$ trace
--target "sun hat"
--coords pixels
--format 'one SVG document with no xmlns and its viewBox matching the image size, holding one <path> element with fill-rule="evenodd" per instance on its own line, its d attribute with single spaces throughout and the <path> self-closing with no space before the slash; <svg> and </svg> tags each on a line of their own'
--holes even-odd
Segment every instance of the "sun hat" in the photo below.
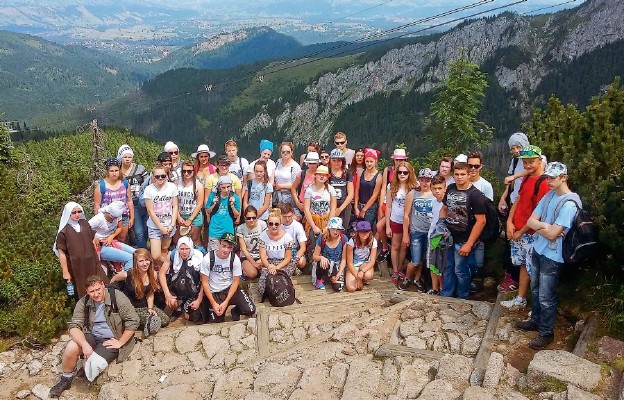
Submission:
<svg viewBox="0 0 624 400">
<path fill-rule="evenodd" d="M 335 229 L 344 230 L 342 218 L 338 217 L 331 217 L 328 222 L 327 229 Z"/>
<path fill-rule="evenodd" d="M 181 225 L 180 227 L 179 225 L 179 232 L 181 236 L 186 236 L 190 234 L 191 230 L 192 227 L 190 226 Z"/>
<path fill-rule="evenodd" d="M 542 156 L 542 151 L 540 147 L 533 145 L 526 145 L 520 150 L 518 158 L 523 159 L 541 158 Z"/>
<path fill-rule="evenodd" d="M 173 142 L 172 141 L 168 141 L 165 145 L 163 149 L 164 152 L 167 152 L 175 150 L 179 150 L 178 146 Z"/>
<path fill-rule="evenodd" d="M 324 165 L 320 165 L 316 170 L 314 173 L 317 174 L 330 175 L 328 167 Z"/>
<path fill-rule="evenodd" d="M 230 179 L 229 175 L 219 176 L 217 183 L 218 186 L 224 184 L 229 184 L 231 185 L 233 183 L 231 177 Z"/>
<path fill-rule="evenodd" d="M 225 233 L 221 236 L 220 240 L 227 242 L 234 245 L 237 245 L 237 241 L 235 236 L 231 233 Z"/>
<path fill-rule="evenodd" d="M 432 179 L 435 175 L 435 173 L 429 168 L 423 168 L 425 169 L 421 169 L 418 174 L 418 178 L 425 178 Z"/>
<path fill-rule="evenodd" d="M 558 162 L 550 162 L 547 166 L 543 174 L 549 177 L 554 178 L 558 177 L 562 175 L 567 175 L 567 168 L 565 164 Z"/>
<path fill-rule="evenodd" d="M 215 152 L 210 150 L 207 144 L 202 144 L 200 145 L 199 145 L 196 152 L 191 154 L 191 155 L 193 158 L 197 158 L 198 154 L 201 153 L 207 153 L 209 154 L 209 158 L 211 158 L 215 157 L 216 153 Z"/>
<path fill-rule="evenodd" d="M 87 359 L 84 364 L 84 369 L 86 378 L 92 383 L 108 366 L 108 362 L 100 355 L 94 351 Z"/>
<path fill-rule="evenodd" d="M 311 163 L 320 163 L 320 161 L 319 154 L 316 152 L 308 152 L 304 161 L 306 164 Z"/>
<path fill-rule="evenodd" d="M 455 157 L 454 161 L 457 162 L 467 163 L 468 158 L 467 155 L 463 154 L 459 154 L 459 155 Z"/>
<path fill-rule="evenodd" d="M 342 150 L 336 148 L 331 151 L 330 156 L 331 159 L 344 159 L 345 157 L 345 156 Z"/>
<path fill-rule="evenodd" d="M 357 232 L 366 231 L 370 231 L 372 230 L 370 222 L 369 222 L 365 220 L 357 222 L 356 226 L 356 230 Z"/>
<path fill-rule="evenodd" d="M 259 146 L 260 152 L 261 153 L 265 150 L 270 150 L 272 153 L 274 150 L 274 145 L 271 141 L 264 139 L 263 138 L 260 142 Z"/>
<path fill-rule="evenodd" d="M 365 148 L 364 151 L 365 158 L 374 158 L 375 160 L 379 160 L 378 159 L 381 154 L 381 151 L 371 148 Z"/>
<path fill-rule="evenodd" d="M 391 158 L 397 160 L 404 160 L 408 158 L 405 149 L 399 148 L 398 148 L 396 149 L 395 149 Z"/>
</svg>

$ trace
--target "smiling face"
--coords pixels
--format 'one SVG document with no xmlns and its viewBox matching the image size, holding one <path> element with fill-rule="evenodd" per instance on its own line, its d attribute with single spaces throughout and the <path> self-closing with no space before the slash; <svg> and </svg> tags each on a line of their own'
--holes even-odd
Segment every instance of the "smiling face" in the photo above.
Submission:
<svg viewBox="0 0 624 400">
<path fill-rule="evenodd" d="M 539 158 L 523 158 L 522 161 L 524 169 L 531 175 L 533 175 L 542 165 L 541 159 Z"/>
<path fill-rule="evenodd" d="M 371 157 L 367 157 L 366 159 L 365 157 L 365 163 L 366 169 L 371 170 L 375 169 L 377 165 L 377 160 Z"/>
<path fill-rule="evenodd" d="M 198 161 L 200 165 L 204 166 L 209 164 L 210 156 L 208 153 L 199 153 L 197 156 Z"/>
<path fill-rule="evenodd" d="M 138 256 L 137 257 L 137 265 L 139 269 L 142 273 L 146 273 L 150 267 L 151 261 L 148 257 L 140 255 Z"/>
<path fill-rule="evenodd" d="M 154 181 L 155 186 L 159 188 L 163 186 L 166 183 L 167 179 L 167 175 L 165 170 L 166 169 L 158 167 L 160 168 L 154 168 L 152 172 L 152 176 Z"/>
<path fill-rule="evenodd" d="M 245 223 L 247 227 L 251 229 L 256 227 L 257 225 L 257 213 L 251 210 L 249 210 L 245 215 Z"/>
<path fill-rule="evenodd" d="M 272 152 L 271 150 L 265 149 L 260 154 L 260 159 L 264 160 L 265 161 L 269 160 L 271 158 Z"/>
<path fill-rule="evenodd" d="M 324 173 L 318 174 L 319 173 L 315 174 L 315 179 L 317 183 L 322 184 L 324 185 L 327 181 L 329 177 L 325 174 Z"/>
<path fill-rule="evenodd" d="M 276 216 L 269 216 L 269 217 L 267 221 L 267 226 L 270 233 L 276 233 L 278 232 L 280 228 L 281 222 L 280 218 Z"/>
<path fill-rule="evenodd" d="M 467 162 L 468 163 L 469 171 L 469 177 L 472 179 L 476 179 L 480 176 L 480 172 L 482 168 L 481 159 L 477 158 L 469 158 Z"/>
</svg>

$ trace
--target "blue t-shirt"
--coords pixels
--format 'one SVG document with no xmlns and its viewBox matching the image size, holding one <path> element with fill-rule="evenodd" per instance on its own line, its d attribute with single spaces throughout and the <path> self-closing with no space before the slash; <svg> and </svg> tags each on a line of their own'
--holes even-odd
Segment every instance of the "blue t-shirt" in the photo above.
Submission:
<svg viewBox="0 0 624 400">
<path fill-rule="evenodd" d="M 546 206 L 546 217 L 542 219 L 545 222 L 558 225 L 564 228 L 564 233 L 567 233 L 572 224 L 577 211 L 576 205 L 570 201 L 565 201 L 559 208 L 557 215 L 554 214 L 556 206 L 559 204 L 561 196 L 558 195 L 552 190 L 541 199 L 533 213 L 541 216 Z M 533 244 L 533 251 L 552 260 L 560 263 L 564 263 L 562 250 L 563 240 L 563 236 L 560 236 L 553 240 L 550 240 L 538 233 Z"/>
<path fill-rule="evenodd" d="M 229 207 L 229 197 L 225 198 L 220 198 L 219 207 L 216 213 L 210 217 L 209 230 L 208 235 L 212 238 L 221 238 L 226 233 L 235 233 L 234 222 L 230 216 Z M 241 208 L 241 202 L 240 197 L 236 194 L 232 192 L 232 196 L 234 199 L 234 203 L 236 210 L 240 212 Z M 215 195 L 220 196 L 216 193 L 211 193 L 206 203 L 206 209 L 212 206 Z"/>
<path fill-rule="evenodd" d="M 104 314 L 105 310 L 105 302 L 95 302 L 95 317 L 93 321 L 92 333 L 95 338 L 102 339 L 107 339 L 114 338 L 114 335 L 107 322 Z"/>
<path fill-rule="evenodd" d="M 321 247 L 321 255 L 326 258 L 331 262 L 340 263 L 342 259 L 342 254 L 344 242 L 341 239 L 338 244 L 335 248 L 330 247 L 326 240 L 325 244 L 325 248 L 322 247 L 322 235 L 319 235 L 316 241 L 316 246 Z"/>
<path fill-rule="evenodd" d="M 273 194 L 273 185 L 269 182 L 266 184 L 257 182 L 254 180 L 252 180 L 250 193 L 248 195 L 248 204 L 254 206 L 258 211 L 264 205 L 266 194 Z M 266 209 L 262 215 L 257 218 L 266 221 L 268 215 L 269 209 Z"/>
</svg>

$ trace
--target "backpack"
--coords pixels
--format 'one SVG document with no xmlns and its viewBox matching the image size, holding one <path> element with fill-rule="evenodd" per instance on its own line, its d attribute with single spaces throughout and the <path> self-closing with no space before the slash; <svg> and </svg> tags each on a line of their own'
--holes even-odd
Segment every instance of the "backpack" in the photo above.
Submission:
<svg viewBox="0 0 624 400">
<path fill-rule="evenodd" d="M 592 254 L 594 254 L 597 243 L 593 222 L 591 216 L 588 211 L 582 209 L 576 201 L 572 199 L 568 199 L 563 201 L 561 205 L 569 200 L 574 203 L 577 209 L 572 225 L 564 237 L 562 246 L 564 263 L 575 264 L 588 260 Z"/>
<path fill-rule="evenodd" d="M 348 241 L 346 236 L 342 233 L 341 232 L 339 239 L 339 245 L 342 246 Z M 324 249 L 326 244 L 326 240 L 324 235 L 321 235 L 321 254 Z"/>
<path fill-rule="evenodd" d="M 104 180 L 105 179 L 101 179 L 100 178 L 99 183 L 100 192 L 102 196 L 102 199 L 105 194 L 106 192 L 106 184 Z M 129 184 L 126 178 L 122 178 L 122 182 L 126 190 L 129 186 Z M 100 203 L 100 206 L 104 205 L 102 204 L 104 203 Z"/>
<path fill-rule="evenodd" d="M 296 301 L 300 303 L 295 296 L 295 290 L 291 279 L 287 272 L 282 270 L 277 270 L 275 275 L 267 274 L 265 290 L 261 302 L 263 302 L 267 299 L 273 307 L 282 307 L 291 305 Z"/>
<path fill-rule="evenodd" d="M 546 175 L 541 175 L 536 181 L 534 186 L 533 197 L 534 198 L 536 197 L 539 191 L 541 183 L 546 179 Z M 522 181 L 519 189 L 518 193 L 520 193 L 523 187 L 528 180 L 530 176 L 525 176 Z M 533 202 L 534 205 L 538 204 L 535 202 Z"/>
<path fill-rule="evenodd" d="M 492 200 L 487 197 L 479 190 L 475 188 L 476 192 L 483 198 L 486 207 L 485 215 L 486 219 L 486 223 L 479 237 L 480 242 L 489 243 L 496 241 L 497 238 L 500 237 L 501 230 L 501 226 L 499 218 L 499 212 L 497 207 Z M 468 200 L 470 197 L 468 195 Z"/>
<path fill-rule="evenodd" d="M 174 292 L 177 297 L 184 299 L 192 299 L 196 298 L 199 292 L 199 288 L 198 277 L 194 270 L 191 270 L 188 265 L 183 263 L 180 269 L 177 273 L 173 273 L 169 286 L 172 292 Z"/>
<path fill-rule="evenodd" d="M 233 197 L 233 193 L 231 191 L 228 196 L 227 203 L 227 209 L 233 223 L 237 222 L 236 221 L 236 217 L 235 217 L 232 209 L 229 204 L 230 198 Z M 219 211 L 221 199 L 219 193 L 215 193 L 215 197 L 219 195 L 219 201 L 218 206 L 214 206 L 209 215 L 210 217 L 213 216 Z"/>
</svg>

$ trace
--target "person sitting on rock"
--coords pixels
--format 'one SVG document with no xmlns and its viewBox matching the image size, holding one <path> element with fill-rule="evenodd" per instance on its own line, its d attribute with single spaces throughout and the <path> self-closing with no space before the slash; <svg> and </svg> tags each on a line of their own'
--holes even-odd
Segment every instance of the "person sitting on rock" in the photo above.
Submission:
<svg viewBox="0 0 624 400">
<path fill-rule="evenodd" d="M 96 275 L 87 277 L 85 285 L 87 294 L 78 301 L 74 309 L 72 319 L 69 325 L 69 335 L 71 339 L 65 347 L 62 358 L 62 368 L 63 372 L 58 383 L 51 388 L 49 393 L 50 397 L 58 397 L 71 386 L 79 355 L 83 355 L 85 359 L 84 373 L 91 382 L 116 358 L 119 363 L 126 359 L 132 350 L 135 343 L 134 334 L 139 326 L 140 319 L 129 299 L 121 292 L 115 289 L 106 288 L 101 277 Z"/>
<path fill-rule="evenodd" d="M 356 233 L 355 237 L 349 240 L 346 247 L 346 257 L 347 269 L 345 279 L 346 288 L 350 292 L 362 289 L 365 282 L 373 279 L 374 269 L 378 244 L 371 231 L 372 229 L 371 225 L 368 221 L 364 220 L 356 223 Z"/>
<path fill-rule="evenodd" d="M 201 269 L 201 285 L 210 303 L 211 310 L 209 320 L 211 322 L 223 322 L 229 305 L 234 305 L 231 314 L 233 321 L 239 321 L 241 315 L 252 316 L 255 312 L 255 306 L 249 295 L 239 288 L 240 278 L 242 274 L 242 269 L 240 259 L 233 251 L 234 247 L 237 243 L 236 237 L 230 233 L 225 233 L 220 240 L 218 250 L 208 252 L 203 259 Z"/>
</svg>

